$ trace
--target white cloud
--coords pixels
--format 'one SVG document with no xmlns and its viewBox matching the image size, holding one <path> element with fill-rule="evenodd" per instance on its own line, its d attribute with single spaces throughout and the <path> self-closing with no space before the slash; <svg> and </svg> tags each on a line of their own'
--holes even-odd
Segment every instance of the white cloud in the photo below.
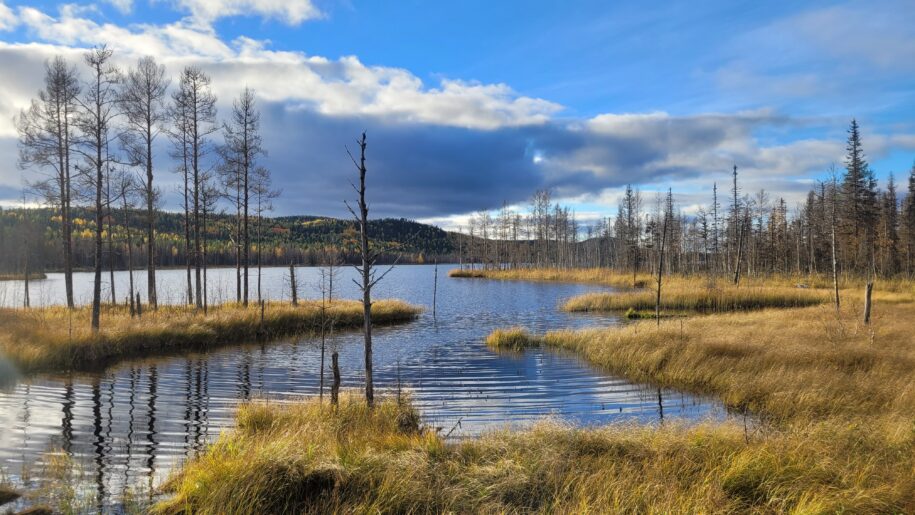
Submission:
<svg viewBox="0 0 915 515">
<path fill-rule="evenodd" d="M 253 87 L 263 99 L 287 102 L 291 108 L 307 109 L 334 116 L 375 116 L 397 121 L 483 129 L 545 123 L 561 106 L 544 100 L 520 96 L 504 84 L 487 84 L 443 79 L 436 87 L 427 87 L 420 79 L 405 69 L 365 65 L 352 55 L 335 61 L 300 53 L 268 50 L 266 42 L 243 37 L 227 45 L 211 28 L 184 21 L 163 25 L 138 25 L 127 28 L 109 23 L 98 23 L 71 9 L 62 8 L 58 19 L 33 8 L 22 8 L 21 21 L 40 39 L 55 45 L 45 45 L 46 58 L 54 53 L 70 51 L 70 47 L 108 44 L 124 63 L 132 63 L 138 56 L 153 55 L 168 66 L 173 73 L 186 64 L 198 64 L 211 74 L 217 94 L 227 101 L 245 86 Z M 0 47 L 12 53 L 26 45 L 0 43 Z"/>
<path fill-rule="evenodd" d="M 0 31 L 6 31 L 12 29 L 18 25 L 18 19 L 14 12 L 7 6 L 6 6 L 4 2 L 0 1 Z"/>
<path fill-rule="evenodd" d="M 700 195 L 711 189 L 711 181 L 725 182 L 732 163 L 737 163 L 749 192 L 762 187 L 790 195 L 801 194 L 804 178 L 822 171 L 830 162 L 842 160 L 842 139 L 810 139 L 776 144 L 758 139 L 757 131 L 798 123 L 766 110 L 725 114 L 673 115 L 663 112 L 619 114 L 607 113 L 584 120 L 563 121 L 554 118 L 562 107 L 550 101 L 522 96 L 506 85 L 444 79 L 430 86 L 406 69 L 366 65 L 353 55 L 334 60 L 298 52 L 271 50 L 269 42 L 245 37 L 225 42 L 205 20 L 213 18 L 213 4 L 197 1 L 198 7 L 185 6 L 193 17 L 165 25 L 139 24 L 126 27 L 100 21 L 87 9 L 65 5 L 56 17 L 31 7 L 19 8 L 18 19 L 39 43 L 0 43 L 0 70 L 16 70 L 0 83 L 0 146 L 14 156 L 16 131 L 11 121 L 41 86 L 44 61 L 58 53 L 79 64 L 84 47 L 109 44 L 121 65 L 131 66 L 139 56 L 154 55 L 175 76 L 184 65 L 199 65 L 212 75 L 222 115 L 243 86 L 254 87 L 265 109 L 264 131 L 271 131 L 271 157 L 279 177 L 308 191 L 319 176 L 325 176 L 339 164 L 347 165 L 341 149 L 353 126 L 366 126 L 387 145 L 374 146 L 375 169 L 383 170 L 391 201 L 386 213 L 426 216 L 445 224 L 460 223 L 464 218 L 444 215 L 499 206 L 502 200 L 517 203 L 536 188 L 552 187 L 559 196 L 613 209 L 616 188 L 625 184 L 673 185 L 675 189 Z M 915 136 L 905 134 L 889 137 L 865 134 L 869 156 L 878 156 L 896 148 L 913 148 Z M 0 164 L 0 185 L 18 186 L 20 173 L 12 160 Z M 293 208 L 291 212 L 327 212 L 326 199 L 311 199 L 309 206 Z M 236 13 L 245 2 L 233 2 L 220 13 Z M 275 3 L 257 12 L 284 12 Z M 342 199 L 349 191 L 322 196 Z M 285 13 L 290 21 L 306 15 Z M 326 150 L 339 144 L 339 156 Z M 341 181 L 334 177 L 324 191 Z"/>
<path fill-rule="evenodd" d="M 133 8 L 133 0 L 104 0 L 108 3 L 114 7 L 123 14 L 127 14 L 131 12 Z"/>
<path fill-rule="evenodd" d="M 255 15 L 278 20 L 289 25 L 298 25 L 305 21 L 321 17 L 323 13 L 309 0 L 174 0 L 174 4 L 181 9 L 188 11 L 198 22 L 208 24 L 220 18 L 234 16 L 248 16 Z"/>
</svg>

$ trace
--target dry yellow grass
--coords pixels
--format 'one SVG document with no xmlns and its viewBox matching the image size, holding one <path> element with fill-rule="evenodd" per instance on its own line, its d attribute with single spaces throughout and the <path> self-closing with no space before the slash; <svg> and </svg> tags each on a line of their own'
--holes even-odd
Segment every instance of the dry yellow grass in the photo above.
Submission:
<svg viewBox="0 0 915 515">
<path fill-rule="evenodd" d="M 655 288 L 657 276 L 639 271 L 634 278 L 632 273 L 624 273 L 604 268 L 586 268 L 566 269 L 544 268 L 518 268 L 509 270 L 479 269 L 454 269 L 449 272 L 449 277 L 462 278 L 481 278 L 497 280 L 512 280 L 579 283 L 603 285 L 618 288 Z M 745 276 L 741 278 L 740 288 L 786 288 L 830 290 L 833 285 L 831 276 L 827 274 L 797 275 Z M 664 290 L 668 287 L 726 288 L 732 286 L 731 277 L 726 275 L 711 278 L 703 274 L 687 276 L 683 275 L 663 276 Z M 915 282 L 902 278 L 891 278 L 877 280 L 877 291 L 915 294 Z M 863 289 L 865 278 L 853 276 L 840 276 L 840 289 Z"/>
<path fill-rule="evenodd" d="M 831 306 L 724 314 L 664 321 L 657 327 L 655 321 L 641 321 L 614 328 L 548 332 L 541 339 L 546 345 L 573 350 L 595 363 L 630 378 L 717 396 L 733 408 L 746 409 L 774 420 L 812 420 L 850 414 L 878 415 L 915 413 L 915 334 L 912 330 L 912 303 L 883 302 L 877 298 L 873 322 L 866 327 L 860 320 L 859 310 L 852 303 L 838 316 Z"/>
<path fill-rule="evenodd" d="M 634 281 L 633 274 L 625 274 L 602 268 L 571 269 L 533 268 L 519 268 L 507 270 L 481 269 L 452 269 L 449 273 L 449 277 L 458 278 L 481 278 L 499 280 L 516 280 L 554 282 L 574 282 L 603 285 L 621 288 L 632 287 L 641 287 L 653 283 L 654 279 L 650 275 L 643 273 L 637 274 Z"/>
<path fill-rule="evenodd" d="M 294 307 L 290 303 L 271 302 L 266 304 L 262 323 L 260 306 L 252 305 L 248 308 L 232 303 L 210 307 L 206 316 L 186 306 L 160 306 L 158 310 L 144 312 L 141 318 L 132 318 L 124 306 L 105 306 L 101 318 L 101 331 L 94 335 L 89 328 L 90 309 L 86 307 L 70 311 L 62 307 L 37 308 L 26 310 L 0 308 L 0 359 L 8 360 L 23 373 L 41 370 L 84 369 L 96 368 L 126 357 L 208 349 L 215 346 L 261 339 L 268 339 L 312 332 L 319 328 L 321 317 L 321 302 L 305 301 Z M 380 325 L 404 322 L 414 319 L 422 309 L 397 300 L 381 300 L 373 303 L 373 321 Z M 334 301 L 327 310 L 326 318 L 334 320 L 337 328 L 361 328 L 363 317 L 360 301 Z"/>
<path fill-rule="evenodd" d="M 830 305 L 717 314 L 655 322 L 637 322 L 620 327 L 532 334 L 517 327 L 499 332 L 495 344 L 517 348 L 536 343 L 572 350 L 597 365 L 636 380 L 714 396 L 740 412 L 755 414 L 758 421 L 748 429 L 736 422 L 688 427 L 671 423 L 660 427 L 616 426 L 581 430 L 546 421 L 527 431 L 495 431 L 470 441 L 448 442 L 436 434 L 416 430 L 410 410 L 389 400 L 370 412 L 358 398 L 349 398 L 336 413 L 314 401 L 290 405 L 251 404 L 240 408 L 238 427 L 190 464 L 166 486 L 175 496 L 157 506 L 159 513 L 485 512 L 490 513 L 914 513 L 915 501 L 915 334 L 912 330 L 912 285 L 901 283 L 893 292 L 877 291 L 871 325 L 861 323 L 859 291 L 843 290 L 843 309 L 838 315 Z"/>
<path fill-rule="evenodd" d="M 25 277 L 24 274 L 16 273 L 10 274 L 0 274 L 0 281 L 19 281 L 24 280 Z M 30 280 L 42 280 L 47 279 L 47 275 L 42 272 L 36 272 L 30 274 Z"/>
<path fill-rule="evenodd" d="M 488 335 L 485 342 L 488 346 L 494 349 L 499 350 L 519 351 L 529 347 L 536 346 L 540 344 L 539 340 L 531 335 L 526 329 L 519 327 L 512 327 L 504 329 L 497 329 Z"/>
<path fill-rule="evenodd" d="M 359 397 L 344 396 L 338 412 L 313 400 L 295 404 L 252 403 L 239 408 L 237 430 L 224 435 L 201 456 L 189 463 L 164 486 L 174 496 L 158 504 L 152 511 L 159 514 L 342 513 L 752 513 L 911 512 L 915 507 L 915 481 L 913 477 L 915 432 L 890 433 L 879 421 L 867 430 L 841 423 L 817 422 L 792 431 L 748 435 L 737 424 L 647 427 L 622 425 L 593 429 L 576 429 L 545 421 L 526 431 L 496 431 L 471 440 L 450 443 L 434 432 L 417 430 L 411 409 L 388 399 L 369 411 Z"/>
<path fill-rule="evenodd" d="M 662 289 L 661 310 L 709 312 L 743 311 L 777 307 L 784 308 L 811 306 L 831 301 L 828 291 L 786 287 L 732 286 L 708 287 L 702 284 L 691 284 L 687 281 L 680 279 Z M 656 294 L 654 290 L 643 290 L 620 292 L 597 292 L 576 296 L 564 302 L 563 309 L 570 312 L 645 310 L 654 309 L 656 304 Z"/>
</svg>

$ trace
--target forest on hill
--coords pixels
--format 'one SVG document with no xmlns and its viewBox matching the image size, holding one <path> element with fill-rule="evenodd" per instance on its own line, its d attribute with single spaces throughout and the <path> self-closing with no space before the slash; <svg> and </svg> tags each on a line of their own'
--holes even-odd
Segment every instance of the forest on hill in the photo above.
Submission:
<svg viewBox="0 0 915 515">
<path fill-rule="evenodd" d="M 353 221 L 317 216 L 284 216 L 251 220 L 252 236 L 251 257 L 254 265 L 259 256 L 264 266 L 296 264 L 311 265 L 321 263 L 323 253 L 334 252 L 345 262 L 355 262 L 355 240 L 357 233 Z M 51 208 L 26 209 L 20 208 L 0 209 L 0 273 L 15 273 L 24 269 L 24 261 L 28 255 L 32 271 L 55 271 L 63 268 L 63 258 L 59 243 L 61 224 L 60 216 Z M 418 263 L 455 259 L 455 236 L 437 227 L 405 219 L 386 218 L 371 221 L 369 225 L 385 262 Z M 146 261 L 144 224 L 146 219 L 146 211 L 132 209 L 113 209 L 103 217 L 103 237 L 106 269 L 110 263 L 117 269 L 125 269 L 129 258 L 134 267 L 144 267 Z M 157 211 L 156 216 L 155 260 L 160 267 L 183 267 L 187 259 L 184 229 L 184 212 Z M 207 263 L 216 266 L 235 265 L 236 244 L 234 215 L 216 214 L 208 219 L 205 234 Z M 72 212 L 74 265 L 78 268 L 92 268 L 94 261 L 94 243 L 95 215 L 89 208 L 74 208 Z"/>
</svg>

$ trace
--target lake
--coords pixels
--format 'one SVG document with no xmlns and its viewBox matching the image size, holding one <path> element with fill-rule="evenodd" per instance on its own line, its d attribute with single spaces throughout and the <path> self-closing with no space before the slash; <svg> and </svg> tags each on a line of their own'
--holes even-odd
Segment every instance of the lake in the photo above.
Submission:
<svg viewBox="0 0 915 515">
<path fill-rule="evenodd" d="M 623 322 L 616 316 L 562 313 L 557 307 L 568 297 L 605 288 L 587 285 L 447 278 L 448 267 L 438 267 L 437 314 L 432 313 L 435 268 L 427 265 L 396 266 L 374 290 L 374 298 L 399 298 L 428 308 L 416 321 L 401 326 L 376 328 L 374 343 L 376 390 L 389 394 L 400 388 L 411 396 L 426 422 L 457 438 L 470 437 L 493 427 L 520 427 L 550 416 L 578 426 L 628 421 L 655 424 L 668 420 L 719 420 L 728 416 L 718 401 L 638 384 L 604 373 L 573 355 L 538 349 L 510 355 L 494 353 L 482 341 L 495 328 L 520 324 L 538 333 L 550 329 L 616 325 Z M 46 375 L 6 380 L 12 385 L 0 392 L 0 467 L 6 478 L 28 487 L 41 479 L 48 451 L 64 450 L 79 467 L 78 490 L 98 508 L 108 508 L 122 497 L 126 487 L 157 485 L 179 464 L 232 425 L 234 408 L 244 399 L 268 398 L 280 403 L 315 394 L 319 391 L 320 342 L 313 338 L 294 338 L 274 342 L 228 347 L 206 353 L 128 361 L 96 374 Z M 343 387 L 361 388 L 363 373 L 361 332 L 336 333 L 328 342 L 327 364 L 332 347 L 339 350 Z M 32 283 L 33 306 L 64 302 L 63 274 L 49 274 L 48 279 Z M 288 268 L 264 268 L 261 288 L 266 299 L 289 299 Z M 234 268 L 209 270 L 211 303 L 234 299 Z M 184 270 L 159 270 L 160 302 L 179 302 L 185 278 Z M 301 298 L 320 298 L 319 268 L 298 268 L 297 273 Z M 358 298 L 354 269 L 345 266 L 337 279 L 338 297 Z M 0 303 L 17 306 L 21 300 L 21 282 L 0 282 Z M 77 301 L 86 302 L 91 298 L 92 274 L 78 273 L 73 275 Z M 127 293 L 127 272 L 116 272 L 116 290 L 122 299 Z M 145 272 L 135 274 L 136 287 L 145 295 Z M 256 275 L 251 287 L 256 297 Z"/>
</svg>

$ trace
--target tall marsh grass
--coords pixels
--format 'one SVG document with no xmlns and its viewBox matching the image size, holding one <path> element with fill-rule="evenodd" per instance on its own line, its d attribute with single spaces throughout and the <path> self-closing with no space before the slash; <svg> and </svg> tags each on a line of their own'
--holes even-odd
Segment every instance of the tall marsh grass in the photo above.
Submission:
<svg viewBox="0 0 915 515">
<path fill-rule="evenodd" d="M 25 279 L 25 275 L 21 273 L 8 273 L 6 274 L 0 274 L 0 281 L 21 281 Z M 32 280 L 42 280 L 47 279 L 47 275 L 42 272 L 34 272 L 29 275 L 30 282 Z"/>
<path fill-rule="evenodd" d="M 173 496 L 152 508 L 157 514 L 340 513 L 747 513 L 910 512 L 915 506 L 915 482 L 910 473 L 915 463 L 915 432 L 889 434 L 879 423 L 870 431 L 840 423 L 817 422 L 789 431 L 748 435 L 739 424 L 652 427 L 627 425 L 578 430 L 555 422 L 542 422 L 527 430 L 499 430 L 467 441 L 449 442 L 435 432 L 417 428 L 411 407 L 387 400 L 368 410 L 361 398 L 344 396 L 338 411 L 312 400 L 294 404 L 251 403 L 239 408 L 237 426 L 167 482 L 164 490 Z"/>
<path fill-rule="evenodd" d="M 185 306 L 161 306 L 156 310 L 144 311 L 142 317 L 131 317 L 125 306 L 105 306 L 102 313 L 100 333 L 92 334 L 89 323 L 90 311 L 88 307 L 71 310 L 61 307 L 26 309 L 0 309 L 0 359 L 10 360 L 22 373 L 43 370 L 80 370 L 97 368 L 121 358 L 205 349 L 227 344 L 311 333 L 319 330 L 322 317 L 320 301 L 300 301 L 297 307 L 284 302 L 265 303 L 262 321 L 260 306 L 245 307 L 234 303 L 211 306 L 206 315 Z M 415 318 L 422 309 L 398 300 L 379 300 L 372 305 L 373 322 L 380 325 L 406 322 Z M 325 313 L 325 320 L 334 320 L 335 328 L 359 328 L 363 322 L 362 303 L 355 301 L 338 300 L 330 304 Z"/>
<path fill-rule="evenodd" d="M 780 308 L 803 307 L 825 303 L 830 301 L 829 293 L 821 290 L 778 287 L 741 287 L 727 286 L 710 288 L 700 284 L 694 285 L 674 283 L 663 288 L 661 299 L 661 309 L 668 310 L 706 312 L 721 312 L 754 310 L 768 308 Z M 563 305 L 563 309 L 569 312 L 646 310 L 654 309 L 656 304 L 656 292 L 651 290 L 639 290 L 622 292 L 599 292 L 580 295 L 567 300 Z"/>
<path fill-rule="evenodd" d="M 879 315 L 868 326 L 861 323 L 860 308 L 847 298 L 846 306 L 838 316 L 831 305 L 787 310 L 767 310 L 743 313 L 725 313 L 663 321 L 658 328 L 655 321 L 638 321 L 618 327 L 596 329 L 551 331 L 540 337 L 545 345 L 574 351 L 595 364 L 632 379 L 717 396 L 729 406 L 742 411 L 747 410 L 767 419 L 783 423 L 816 420 L 832 417 L 893 415 L 906 419 L 915 428 L 915 342 L 915 333 L 912 329 L 912 303 L 882 303 L 878 296 Z"/>
</svg>

